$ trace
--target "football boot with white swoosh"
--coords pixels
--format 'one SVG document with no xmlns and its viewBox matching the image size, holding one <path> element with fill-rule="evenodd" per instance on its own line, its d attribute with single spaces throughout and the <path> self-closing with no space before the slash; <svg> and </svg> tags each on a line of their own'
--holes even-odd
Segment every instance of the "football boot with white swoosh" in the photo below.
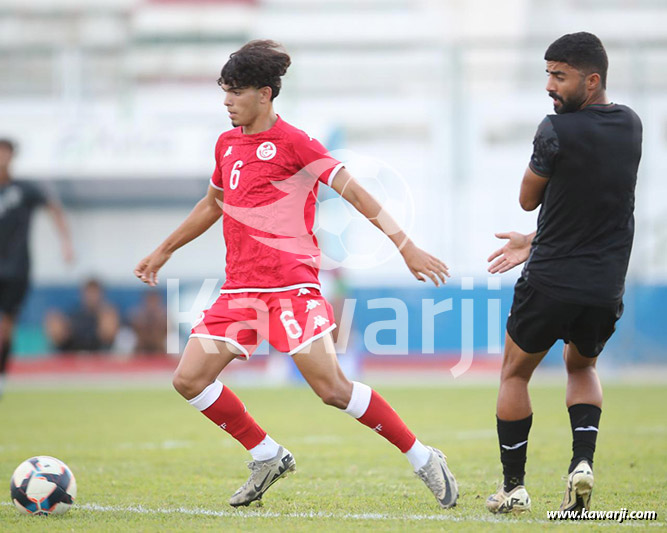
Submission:
<svg viewBox="0 0 667 533">
<path fill-rule="evenodd" d="M 251 471 L 250 478 L 234 493 L 229 502 L 232 507 L 247 506 L 254 501 L 261 500 L 263 495 L 275 482 L 284 477 L 289 473 L 296 471 L 296 463 L 292 454 L 285 448 L 281 446 L 278 451 L 277 455 L 273 458 L 265 461 L 252 461 L 248 463 L 248 467 Z"/>
</svg>

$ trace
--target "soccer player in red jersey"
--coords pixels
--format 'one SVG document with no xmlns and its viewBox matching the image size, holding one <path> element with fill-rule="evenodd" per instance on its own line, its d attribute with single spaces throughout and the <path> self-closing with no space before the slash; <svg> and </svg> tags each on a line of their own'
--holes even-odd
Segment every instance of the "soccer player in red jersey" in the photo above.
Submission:
<svg viewBox="0 0 667 533">
<path fill-rule="evenodd" d="M 235 394 L 217 379 L 224 368 L 236 357 L 248 359 L 265 338 L 278 350 L 289 353 L 311 388 L 327 404 L 341 409 L 384 437 L 404 453 L 418 475 L 425 483 L 444 509 L 456 505 L 458 487 L 441 451 L 421 444 L 383 397 L 364 384 L 347 380 L 339 366 L 331 333 L 335 326 L 331 306 L 320 293 L 318 274 L 321 254 L 312 231 L 318 186 L 321 182 L 335 190 L 390 238 L 400 251 L 410 272 L 420 281 L 430 278 L 436 286 L 445 282 L 448 271 L 445 263 L 416 247 L 378 203 L 319 142 L 281 119 L 274 111 L 273 101 L 281 89 L 281 79 L 290 64 L 290 57 L 273 41 L 252 41 L 230 56 L 218 81 L 225 93 L 225 104 L 234 128 L 219 137 L 215 150 L 216 164 L 207 194 L 183 222 L 155 251 L 138 263 L 134 274 L 149 285 L 157 284 L 157 273 L 174 251 L 202 234 L 224 214 L 223 234 L 227 245 L 226 278 L 219 298 L 196 322 L 173 379 L 174 388 L 204 415 L 239 441 L 252 455 L 250 479 L 230 498 L 231 506 L 246 505 L 262 497 L 267 488 L 297 466 L 291 453 L 272 439 L 263 428 L 258 425 Z"/>
</svg>

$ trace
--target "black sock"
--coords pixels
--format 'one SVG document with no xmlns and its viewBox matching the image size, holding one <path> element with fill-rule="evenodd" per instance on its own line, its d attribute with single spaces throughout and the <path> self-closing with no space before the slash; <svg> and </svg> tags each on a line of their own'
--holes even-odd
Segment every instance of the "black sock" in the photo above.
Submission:
<svg viewBox="0 0 667 533">
<path fill-rule="evenodd" d="M 587 460 L 590 466 L 592 467 L 601 413 L 601 409 L 596 406 L 588 404 L 576 404 L 568 408 L 572 428 L 573 442 L 572 446 L 573 454 L 568 473 L 571 473 L 581 460 Z"/>
<path fill-rule="evenodd" d="M 525 419 L 514 421 L 505 421 L 497 418 L 497 429 L 500 447 L 501 462 L 503 466 L 504 482 L 504 489 L 507 493 L 512 490 L 517 486 L 524 484 L 525 468 L 528 436 L 532 423 L 532 414 Z"/>
</svg>

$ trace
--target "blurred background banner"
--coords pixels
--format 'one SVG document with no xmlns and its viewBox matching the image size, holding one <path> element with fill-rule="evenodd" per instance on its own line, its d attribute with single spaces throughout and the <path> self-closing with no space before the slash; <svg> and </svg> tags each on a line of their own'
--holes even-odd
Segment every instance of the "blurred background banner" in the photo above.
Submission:
<svg viewBox="0 0 667 533">
<path fill-rule="evenodd" d="M 73 267 L 61 263 L 54 230 L 43 212 L 32 227 L 33 285 L 19 324 L 16 341 L 18 361 L 55 351 L 54 338 L 74 315 L 84 281 L 94 276 L 102 285 L 105 301 L 118 317 L 107 316 L 115 337 L 106 350 L 115 354 L 136 352 L 139 338 L 150 344 L 152 320 L 165 322 L 166 288 L 152 298 L 132 274 L 135 264 L 179 224 L 206 190 L 213 167 L 217 135 L 230 128 L 216 80 L 229 54 L 251 39 L 273 39 L 284 44 L 293 61 L 275 105 L 279 114 L 333 150 L 345 150 L 380 162 L 392 172 L 370 172 L 381 197 L 400 220 L 403 196 L 392 175 L 408 184 L 415 210 L 410 214 L 411 236 L 417 244 L 447 262 L 454 277 L 445 288 L 429 289 L 415 282 L 398 255 L 376 263 L 325 273 L 325 287 L 331 300 L 355 299 L 353 334 L 346 354 L 358 353 L 357 365 L 388 364 L 402 354 L 373 354 L 364 338 L 373 322 L 397 318 L 395 312 L 368 306 L 371 299 L 400 298 L 409 314 L 405 368 L 441 358 L 446 370 L 459 359 L 464 340 L 465 309 L 472 313 L 473 349 L 478 360 L 499 363 L 505 322 L 518 269 L 502 276 L 500 288 L 488 281 L 486 257 L 500 245 L 493 233 L 512 230 L 528 233 L 535 228 L 537 212 L 523 213 L 518 204 L 519 183 L 531 154 L 533 136 L 543 116 L 554 111 L 545 90 L 544 50 L 562 34 L 585 30 L 599 35 L 609 54 L 608 94 L 612 101 L 630 105 L 644 121 L 644 147 L 637 188 L 635 244 L 628 277 L 625 314 L 604 356 L 613 367 L 639 363 L 667 364 L 667 322 L 662 306 L 667 299 L 667 2 L 657 0 L 505 0 L 151 0 L 0 0 L 0 135 L 18 142 L 13 177 L 39 181 L 59 197 L 68 214 L 77 258 Z M 160 279 L 180 279 L 183 307 L 205 278 L 223 279 L 225 251 L 218 225 L 172 257 Z M 383 238 L 379 232 L 358 230 L 345 218 L 339 205 L 321 225 L 320 244 L 328 257 L 376 246 Z M 423 300 L 450 300 L 453 306 L 434 320 L 432 348 L 424 345 Z M 380 332 L 378 343 L 391 344 L 394 333 Z M 331 191 L 321 191 L 320 203 L 331 199 Z M 472 289 L 461 284 L 463 278 L 471 278 Z M 547 359 L 558 362 L 558 348 Z"/>
</svg>

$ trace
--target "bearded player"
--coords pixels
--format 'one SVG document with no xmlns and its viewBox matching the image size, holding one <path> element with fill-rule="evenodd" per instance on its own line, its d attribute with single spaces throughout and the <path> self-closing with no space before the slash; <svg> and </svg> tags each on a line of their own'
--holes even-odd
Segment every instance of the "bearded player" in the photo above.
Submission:
<svg viewBox="0 0 667 533">
<path fill-rule="evenodd" d="M 173 379 L 174 388 L 193 406 L 241 443 L 252 455 L 250 479 L 231 496 L 230 505 L 237 507 L 259 500 L 273 483 L 297 467 L 293 455 L 268 435 L 251 416 L 237 396 L 216 378 L 234 358 L 248 359 L 265 338 L 276 349 L 289 354 L 314 392 L 328 405 L 341 409 L 394 444 L 404 455 L 444 509 L 456 505 L 458 488 L 441 451 L 422 444 L 385 400 L 367 385 L 347 380 L 338 363 L 331 332 L 335 327 L 332 308 L 321 294 L 318 273 L 321 254 L 312 231 L 318 186 L 322 183 L 334 189 L 394 242 L 410 271 L 420 282 L 430 278 L 436 286 L 444 282 L 449 271 L 443 262 L 415 246 L 378 203 L 318 141 L 283 121 L 274 111 L 273 104 L 291 60 L 278 44 L 271 41 L 252 41 L 233 54 L 222 69 L 218 83 L 225 93 L 225 103 L 234 129 L 220 135 L 215 148 L 216 165 L 206 194 L 185 220 L 154 252 L 138 263 L 134 274 L 149 285 L 157 284 L 157 272 L 177 249 L 201 235 L 224 215 L 223 231 L 226 244 L 226 279 L 219 298 L 196 322 Z"/>
<path fill-rule="evenodd" d="M 596 368 L 597 360 L 623 312 L 623 294 L 634 234 L 635 187 L 641 154 L 642 126 L 639 117 L 627 106 L 610 102 L 606 94 L 608 58 L 600 38 L 585 31 L 561 36 L 545 52 L 548 96 L 553 99 L 555 115 L 546 116 L 535 135 L 533 154 L 521 184 L 520 205 L 529 212 L 541 205 L 536 232 L 529 235 L 513 233 L 497 235 L 510 241 L 491 255 L 490 273 L 500 273 L 526 262 L 517 284 L 510 313 L 497 404 L 497 429 L 505 482 L 487 501 L 487 508 L 494 513 L 525 512 L 532 504 L 524 483 L 528 441 L 533 417 L 528 385 L 533 372 L 558 338 L 566 343 L 563 356 L 568 377 L 566 397 L 572 432 L 572 458 L 568 471 L 567 486 L 560 510 L 578 513 L 589 509 L 594 481 L 593 462 L 604 397 Z"/>
</svg>

